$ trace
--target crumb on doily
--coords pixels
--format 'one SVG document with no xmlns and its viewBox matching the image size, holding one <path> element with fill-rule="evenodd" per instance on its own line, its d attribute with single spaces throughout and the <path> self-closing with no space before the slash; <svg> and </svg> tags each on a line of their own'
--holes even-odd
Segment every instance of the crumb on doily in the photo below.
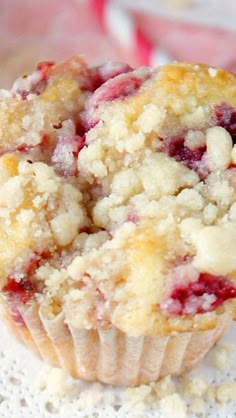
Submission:
<svg viewBox="0 0 236 418">
<path fill-rule="evenodd" d="M 215 367 L 219 370 L 222 371 L 228 370 L 233 366 L 234 362 L 234 357 L 233 359 L 235 347 L 232 343 L 226 343 L 222 344 L 222 343 L 218 344 L 213 348 L 209 354 L 209 357 L 212 364 Z"/>
<path fill-rule="evenodd" d="M 54 368 L 47 366 L 42 369 L 40 373 L 37 377 L 35 383 L 36 387 L 41 390 L 45 390 L 49 395 L 56 396 L 61 396 L 75 395 L 78 393 L 78 389 L 70 378 L 67 372 L 60 368 Z"/>
<path fill-rule="evenodd" d="M 113 408 L 118 408 L 122 416 L 132 409 L 133 413 L 133 417 L 144 417 L 143 413 L 151 408 L 158 411 L 160 418 L 173 418 L 178 410 L 178 418 L 186 418 L 191 416 L 195 416 L 203 418 L 207 418 L 207 405 L 212 402 L 218 410 L 224 407 L 228 402 L 236 400 L 236 381 L 227 381 L 220 384 L 214 384 L 208 381 L 205 375 L 196 372 L 192 373 L 188 373 L 176 379 L 170 376 L 165 377 L 159 381 L 134 387 L 125 388 L 120 392 L 115 391 L 113 387 L 104 385 L 98 382 L 90 383 L 82 383 L 81 381 L 70 378 L 66 372 L 58 368 L 45 367 L 40 373 L 35 383 L 37 388 L 56 398 L 63 396 L 72 398 L 78 407 L 83 409 L 89 406 L 97 407 L 109 405 Z M 233 344 L 227 343 L 221 344 L 216 346 L 208 358 L 211 363 L 220 371 L 228 369 L 233 365 Z"/>
<path fill-rule="evenodd" d="M 191 399 L 191 402 L 188 407 L 188 413 L 196 415 L 198 417 L 204 418 L 207 417 L 206 412 L 206 405 L 204 401 L 201 397 L 196 397 Z"/>
<path fill-rule="evenodd" d="M 178 418 L 187 418 L 187 407 L 185 401 L 181 398 L 179 394 L 175 393 L 160 400 L 160 405 L 161 417 L 164 418 L 172 418 L 176 415 L 177 410 L 178 412 Z"/>
<path fill-rule="evenodd" d="M 211 401 L 212 402 L 217 402 L 221 404 L 236 400 L 236 382 L 234 381 L 229 381 L 223 383 L 219 385 L 212 386 L 208 389 L 207 394 L 207 400 Z"/>
<path fill-rule="evenodd" d="M 190 398 L 196 397 L 200 397 L 204 396 L 207 391 L 209 385 L 204 376 L 203 376 L 199 374 L 199 375 L 192 376 L 188 374 L 182 376 L 179 380 L 179 390 L 184 393 L 184 395 L 189 397 Z"/>
<path fill-rule="evenodd" d="M 208 383 L 205 378 L 205 377 L 199 374 L 192 376 L 189 374 L 187 374 L 182 376 L 179 380 L 178 391 L 184 398 L 188 400 L 188 414 L 194 414 L 200 417 L 205 417 L 206 411 L 206 405 L 204 399 L 204 395 L 206 394 L 208 387 Z"/>
<path fill-rule="evenodd" d="M 122 394 L 122 399 L 123 401 L 133 405 L 138 403 L 143 402 L 148 406 L 152 406 L 155 404 L 157 405 L 160 400 L 166 397 L 171 396 L 176 393 L 176 386 L 173 379 L 169 375 L 157 382 L 153 382 L 148 385 L 143 385 L 136 387 L 131 387 L 126 389 Z"/>
<path fill-rule="evenodd" d="M 173 379 L 169 376 L 168 376 L 155 383 L 154 382 L 148 385 L 142 385 L 138 387 L 126 389 L 122 395 L 123 401 L 131 405 L 138 405 L 140 408 L 143 403 L 143 407 L 155 407 L 161 413 L 160 418 L 171 418 L 176 416 L 176 411 L 178 411 L 178 418 L 187 418 L 187 406 L 185 401 L 181 395 L 176 392 L 176 386 Z"/>
</svg>

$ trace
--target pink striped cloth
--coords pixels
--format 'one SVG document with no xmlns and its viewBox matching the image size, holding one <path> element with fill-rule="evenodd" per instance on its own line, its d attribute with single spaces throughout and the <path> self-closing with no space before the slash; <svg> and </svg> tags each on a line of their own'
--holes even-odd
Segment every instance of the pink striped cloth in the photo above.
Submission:
<svg viewBox="0 0 236 418">
<path fill-rule="evenodd" d="M 156 65 L 174 60 L 196 62 L 205 62 L 213 66 L 220 66 L 236 72 L 236 33 L 230 26 L 227 30 L 227 25 L 208 25 L 206 19 L 202 24 L 191 19 L 175 18 L 173 7 L 170 15 L 161 13 L 164 9 L 164 3 L 171 0 L 149 0 L 148 5 L 152 5 L 153 13 L 150 7 L 133 7 L 142 3 L 140 1 L 110 0 L 42 0 L 38 1 L 26 0 L 0 0 L 0 87 L 8 87 L 17 75 L 32 70 L 38 61 L 52 59 L 58 60 L 77 53 L 84 54 L 90 63 L 99 63 L 106 60 L 120 60 L 128 62 L 131 66 L 146 65 Z M 234 0 L 225 0 L 225 4 L 229 2 Z M 176 8 L 176 17 L 179 12 Z M 216 4 L 220 0 L 214 0 Z"/>
</svg>

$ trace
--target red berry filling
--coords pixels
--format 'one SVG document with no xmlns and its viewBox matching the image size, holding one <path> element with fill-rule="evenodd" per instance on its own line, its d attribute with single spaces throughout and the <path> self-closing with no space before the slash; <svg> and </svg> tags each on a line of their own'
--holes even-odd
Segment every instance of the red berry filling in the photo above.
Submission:
<svg viewBox="0 0 236 418">
<path fill-rule="evenodd" d="M 29 95 L 32 94 L 39 95 L 44 89 L 46 85 L 46 80 L 39 80 L 39 81 L 31 86 L 30 90 L 25 90 L 17 89 L 17 93 L 20 95 L 22 100 L 26 100 Z"/>
<path fill-rule="evenodd" d="M 220 126 L 226 129 L 230 134 L 234 142 L 236 142 L 236 109 L 234 108 L 230 105 L 226 103 L 223 103 L 216 106 L 215 109 L 216 122 L 218 126 Z"/>
<path fill-rule="evenodd" d="M 77 174 L 77 158 L 80 151 L 85 145 L 85 136 L 73 135 L 63 136 L 59 137 L 58 141 L 52 156 L 52 162 L 55 167 L 59 173 L 65 176 L 71 176 Z"/>
<path fill-rule="evenodd" d="M 44 89 L 47 83 L 47 81 L 49 74 L 49 69 L 55 64 L 52 62 L 42 62 L 37 65 L 36 71 L 37 69 L 37 72 L 32 73 L 29 77 L 29 79 L 31 83 L 30 88 L 29 90 L 23 89 L 20 87 L 17 88 L 16 91 L 21 96 L 22 100 L 26 100 L 29 94 L 34 94 L 39 95 Z M 28 78 L 27 76 L 22 77 L 24 78 Z"/>
<path fill-rule="evenodd" d="M 39 266 L 42 259 L 48 259 L 50 255 L 46 250 L 40 254 L 36 252 L 32 256 L 29 261 L 29 262 L 22 273 L 22 278 L 17 281 L 13 274 L 9 276 L 7 284 L 3 287 L 1 291 L 4 295 L 4 299 L 5 299 L 11 313 L 13 320 L 17 323 L 21 325 L 25 325 L 24 320 L 19 310 L 19 305 L 25 305 L 33 296 L 39 289 L 38 288 L 31 278 L 34 274 L 36 270 Z"/>
<path fill-rule="evenodd" d="M 89 71 L 89 76 L 87 80 L 88 80 L 89 84 L 84 86 L 84 89 L 89 90 L 93 92 L 97 89 L 108 80 L 115 77 L 120 74 L 124 74 L 133 70 L 128 64 L 111 62 L 111 63 L 104 64 L 97 67 L 92 67 Z"/>
<path fill-rule="evenodd" d="M 176 137 L 164 141 L 163 147 L 170 157 L 173 157 L 176 161 L 181 162 L 183 162 L 188 168 L 193 169 L 197 171 L 201 171 L 200 168 L 199 162 L 201 161 L 204 154 L 206 150 L 206 146 L 199 147 L 195 149 L 191 149 L 186 146 L 185 146 L 183 137 Z"/>
<path fill-rule="evenodd" d="M 49 135 L 46 133 L 42 133 L 40 138 L 38 144 L 31 145 L 23 143 L 20 144 L 14 147 L 15 146 L 9 147 L 11 148 L 6 148 L 4 143 L 4 148 L 1 148 L 1 143 L 0 146 L 0 156 L 4 155 L 8 153 L 14 153 L 18 151 L 18 152 L 28 154 L 30 151 L 31 150 L 37 147 L 44 148 L 48 148 L 49 142 Z"/>
<path fill-rule="evenodd" d="M 41 258 L 49 258 L 47 253 L 40 254 L 36 253 L 30 258 L 29 262 L 22 273 L 22 277 L 20 281 L 17 281 L 14 277 L 14 275 L 8 277 L 8 282 L 2 289 L 3 293 L 8 293 L 11 295 L 17 295 L 18 299 L 24 304 L 27 302 L 32 294 L 32 292 L 36 290 L 32 284 L 30 280 L 30 276 L 32 276 L 35 272 L 35 271 L 39 266 Z"/>
<path fill-rule="evenodd" d="M 131 222 L 135 224 L 138 224 L 140 220 L 140 218 L 138 214 L 134 212 L 130 212 L 132 213 L 129 213 L 127 217 L 127 221 Z"/>
<path fill-rule="evenodd" d="M 3 287 L 2 291 L 5 295 L 7 305 L 13 319 L 17 324 L 25 326 L 25 322 L 19 310 L 19 304 L 25 305 L 31 298 L 35 291 L 35 289 L 31 282 L 24 277 L 19 283 L 13 278 L 9 277 L 8 283 Z"/>
<path fill-rule="evenodd" d="M 110 81 L 109 86 L 109 88 L 107 84 L 103 91 L 100 91 L 100 95 L 98 103 L 95 105 L 98 105 L 99 101 L 112 101 L 118 98 L 123 98 L 127 96 L 131 95 L 136 91 L 138 90 L 141 84 L 141 80 L 138 77 L 132 76 L 127 79 L 126 77 L 122 78 L 120 76 L 120 79 L 114 82 L 114 80 Z"/>
<path fill-rule="evenodd" d="M 146 72 L 141 76 L 134 75 L 133 72 L 127 72 L 129 73 L 122 74 L 110 79 L 100 86 L 94 93 L 91 97 L 88 102 L 88 106 L 83 118 L 83 124 L 86 130 L 88 130 L 95 126 L 98 122 L 98 119 L 94 117 L 93 113 L 98 107 L 100 103 L 112 101 L 118 99 L 123 99 L 128 96 L 133 95 L 139 89 L 142 84 L 149 76 Z"/>
<path fill-rule="evenodd" d="M 184 315 L 208 312 L 215 309 L 227 300 L 236 297 L 236 288 L 225 276 L 216 276 L 206 273 L 200 273 L 199 280 L 190 283 L 186 286 L 181 286 L 175 289 L 170 296 L 161 306 L 162 310 L 171 315 Z"/>
<path fill-rule="evenodd" d="M 54 62 L 48 61 L 44 61 L 46 62 L 42 62 L 38 63 L 37 67 L 37 71 L 40 71 L 42 76 L 42 80 L 46 81 L 48 77 L 49 70 L 54 64 Z"/>
<path fill-rule="evenodd" d="M 6 293 L 12 298 L 14 298 L 21 302 L 22 304 L 26 304 L 31 297 L 35 290 L 34 286 L 30 283 L 30 281 L 25 278 L 21 279 L 19 283 L 13 278 L 9 277 L 9 280 L 7 284 L 3 287 L 2 292 Z"/>
</svg>

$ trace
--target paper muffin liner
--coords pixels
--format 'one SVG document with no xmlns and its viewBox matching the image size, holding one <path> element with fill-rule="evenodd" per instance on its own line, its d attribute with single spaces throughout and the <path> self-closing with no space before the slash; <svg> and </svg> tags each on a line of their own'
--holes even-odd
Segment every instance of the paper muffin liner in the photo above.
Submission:
<svg viewBox="0 0 236 418">
<path fill-rule="evenodd" d="M 62 313 L 49 320 L 35 300 L 29 305 L 19 305 L 18 309 L 22 318 L 22 321 L 15 321 L 12 317 L 11 307 L 4 297 L 0 296 L 0 305 L 2 316 L 17 338 L 49 364 L 65 369 L 71 375 L 76 378 L 119 385 L 137 385 L 157 380 L 167 375 L 179 375 L 195 367 L 228 328 L 231 322 L 231 316 L 226 313 L 219 315 L 216 326 L 212 329 L 208 330 L 177 333 L 173 335 L 162 337 L 157 336 L 151 337 L 147 336 L 133 337 L 128 335 L 114 327 L 106 331 L 97 329 L 86 330 L 76 328 L 70 325 L 65 324 L 64 317 Z"/>
</svg>

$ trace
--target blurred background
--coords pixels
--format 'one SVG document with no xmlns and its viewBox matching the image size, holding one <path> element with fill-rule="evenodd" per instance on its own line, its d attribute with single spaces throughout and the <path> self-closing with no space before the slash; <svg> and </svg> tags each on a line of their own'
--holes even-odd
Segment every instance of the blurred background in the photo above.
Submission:
<svg viewBox="0 0 236 418">
<path fill-rule="evenodd" d="M 236 72 L 236 0 L 79 0 L 0 0 L 0 87 L 9 87 L 17 76 L 33 70 L 38 62 L 44 60 L 59 60 L 74 54 L 84 54 L 91 65 L 108 60 L 119 60 L 128 62 L 131 66 L 146 65 L 158 65 L 175 60 L 195 62 L 204 62 L 214 66 L 220 66 Z"/>
</svg>

